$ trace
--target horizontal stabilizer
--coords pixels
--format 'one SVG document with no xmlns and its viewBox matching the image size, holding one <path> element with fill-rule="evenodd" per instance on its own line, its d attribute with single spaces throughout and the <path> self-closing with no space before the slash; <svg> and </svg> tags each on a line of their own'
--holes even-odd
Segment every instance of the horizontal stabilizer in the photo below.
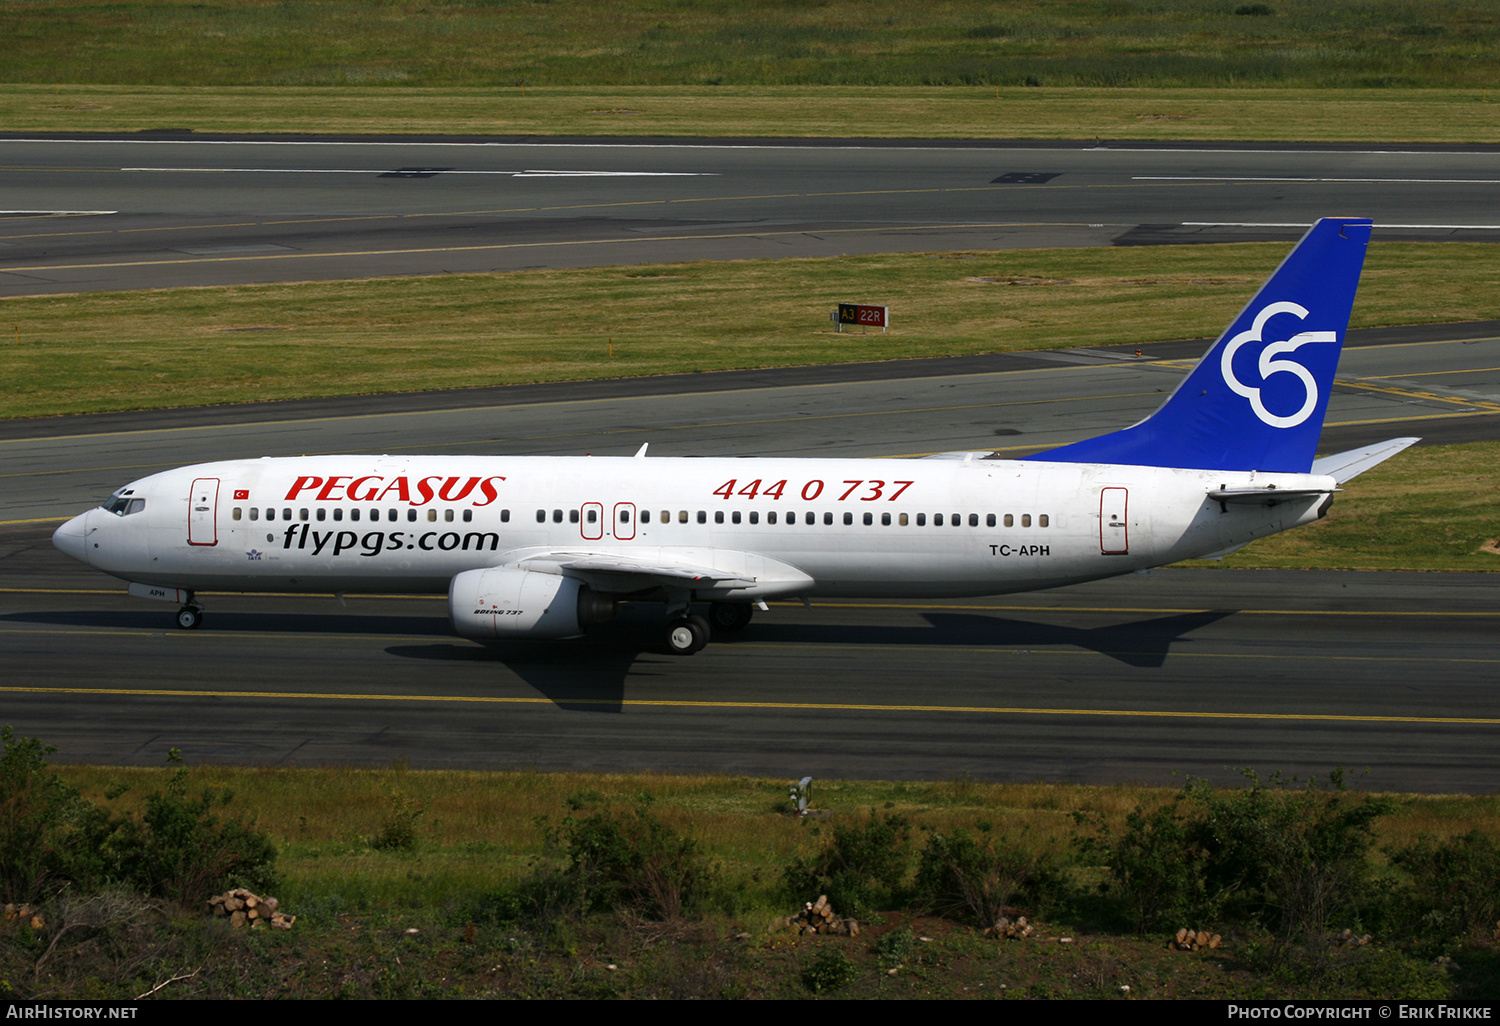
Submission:
<svg viewBox="0 0 1500 1026">
<path fill-rule="evenodd" d="M 1328 495 L 1337 490 L 1332 488 L 1279 488 L 1274 485 L 1262 488 L 1217 489 L 1208 493 L 1209 498 L 1220 503 L 1235 504 L 1261 505 L 1265 506 Z"/>
<path fill-rule="evenodd" d="M 975 451 L 953 451 L 937 453 L 921 457 L 925 460 L 944 460 L 970 462 L 977 459 L 986 459 L 995 456 L 994 450 L 977 450 Z"/>
<path fill-rule="evenodd" d="M 1310 473 L 1332 477 L 1341 484 L 1397 454 L 1421 439 L 1416 437 L 1403 437 L 1389 440 L 1362 448 L 1320 458 L 1314 461 Z"/>
</svg>

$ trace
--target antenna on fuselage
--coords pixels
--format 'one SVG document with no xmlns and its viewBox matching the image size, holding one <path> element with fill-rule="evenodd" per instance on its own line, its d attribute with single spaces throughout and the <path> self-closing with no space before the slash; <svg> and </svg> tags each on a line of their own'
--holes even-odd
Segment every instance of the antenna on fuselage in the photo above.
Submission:
<svg viewBox="0 0 1500 1026">
<path fill-rule="evenodd" d="M 638 451 L 635 454 L 635 458 L 644 458 L 646 454 L 649 444 L 648 442 L 642 444 Z"/>
</svg>

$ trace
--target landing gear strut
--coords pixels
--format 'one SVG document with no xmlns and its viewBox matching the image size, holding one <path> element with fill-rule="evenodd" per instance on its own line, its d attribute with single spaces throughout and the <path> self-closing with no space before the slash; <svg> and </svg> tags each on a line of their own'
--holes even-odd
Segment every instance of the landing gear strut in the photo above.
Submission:
<svg viewBox="0 0 1500 1026">
<path fill-rule="evenodd" d="M 689 615 L 670 620 L 667 625 L 666 640 L 668 651 L 675 655 L 691 655 L 701 650 L 707 644 L 710 634 L 708 622 L 698 615 Z"/>
</svg>

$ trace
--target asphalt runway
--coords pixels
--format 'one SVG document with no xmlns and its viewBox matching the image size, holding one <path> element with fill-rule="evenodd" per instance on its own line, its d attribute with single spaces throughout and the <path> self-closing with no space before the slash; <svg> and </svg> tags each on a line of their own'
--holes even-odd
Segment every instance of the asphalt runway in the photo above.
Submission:
<svg viewBox="0 0 1500 1026">
<path fill-rule="evenodd" d="M 1135 144 L 704 141 L 371 141 L 188 139 L 145 135 L 116 139 L 0 139 L 0 296 L 127 289 L 682 261 L 946 250 L 1295 239 L 1312 220 L 1329 215 L 1373 216 L 1379 239 L 1500 240 L 1500 153 L 1494 147 L 1375 150 L 1341 147 L 1152 146 Z"/>
<path fill-rule="evenodd" d="M 208 596 L 205 628 L 187 633 L 171 627 L 173 607 L 126 598 L 122 584 L 72 563 L 49 546 L 51 527 L 136 476 L 201 459 L 320 451 L 626 453 L 649 441 L 655 454 L 903 455 L 998 446 L 1013 454 L 1129 423 L 1156 406 L 1207 342 L 1036 354 L 400 396 L 0 424 L 0 654 L 7 666 L 1 720 L 60 747 L 60 759 L 158 765 L 173 746 L 192 760 L 278 765 L 337 763 L 731 772 L 773 777 L 832 776 L 1178 783 L 1183 772 L 1229 782 L 1237 765 L 1302 774 L 1370 768 L 1360 787 L 1484 793 L 1500 785 L 1494 754 L 1500 723 L 1500 593 L 1493 575 L 1164 571 L 1053 591 L 976 602 L 775 604 L 742 634 L 683 659 L 653 649 L 650 608 L 635 610 L 588 642 L 482 647 L 450 635 L 441 598 Z M 1360 332 L 1346 350 L 1324 437 L 1325 451 L 1404 434 L 1495 438 L 1500 401 L 1500 324 Z"/>
</svg>

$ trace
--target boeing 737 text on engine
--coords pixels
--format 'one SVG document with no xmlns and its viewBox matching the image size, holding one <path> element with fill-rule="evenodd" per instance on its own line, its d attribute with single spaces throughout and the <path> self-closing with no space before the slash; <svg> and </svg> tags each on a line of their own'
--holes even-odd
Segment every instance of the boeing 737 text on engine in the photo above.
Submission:
<svg viewBox="0 0 1500 1026">
<path fill-rule="evenodd" d="M 619 600 L 663 602 L 669 651 L 695 653 L 716 630 L 740 629 L 768 599 L 832 597 L 959 597 L 1048 588 L 1220 553 L 1325 515 L 1341 483 L 1417 441 L 1408 437 L 1317 460 L 1314 456 L 1372 224 L 1364 219 L 1324 219 L 1314 226 L 1156 414 L 1123 430 L 1015 461 L 962 452 L 917 460 L 648 458 L 645 446 L 633 457 L 324 456 L 210 463 L 143 477 L 57 529 L 53 541 L 64 553 L 126 581 L 132 594 L 178 602 L 181 627 L 199 626 L 201 591 L 446 592 L 455 632 L 476 640 L 569 638 L 611 618 Z"/>
</svg>

